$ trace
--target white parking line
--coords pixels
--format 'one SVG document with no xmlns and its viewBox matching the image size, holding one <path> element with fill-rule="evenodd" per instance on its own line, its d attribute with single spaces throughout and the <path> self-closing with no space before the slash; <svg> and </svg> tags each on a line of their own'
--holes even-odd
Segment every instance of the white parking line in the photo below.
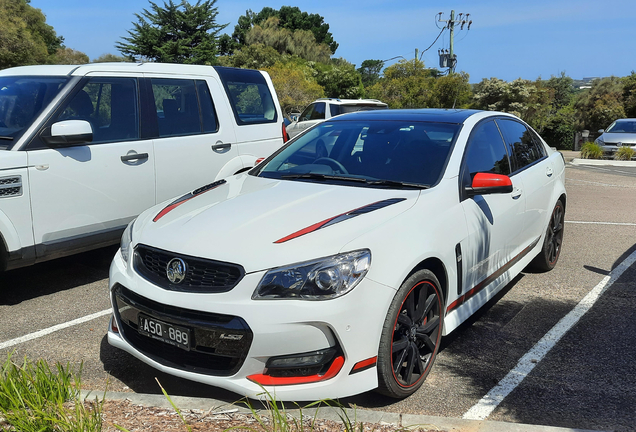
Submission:
<svg viewBox="0 0 636 432">
<path fill-rule="evenodd" d="M 0 349 L 6 348 L 45 336 L 54 332 L 80 324 L 112 313 L 112 309 L 108 309 L 96 313 L 79 318 L 32 333 L 0 343 Z"/>
<path fill-rule="evenodd" d="M 614 269 L 575 306 L 573 310 L 564 317 L 549 331 L 543 337 L 537 344 L 520 359 L 516 367 L 512 370 L 476 404 L 463 415 L 463 419 L 478 420 L 485 420 L 492 412 L 523 380 L 556 344 L 579 320 L 594 304 L 607 288 L 611 286 L 636 260 L 636 250 Z"/>
<path fill-rule="evenodd" d="M 567 221 L 566 219 L 565 223 L 582 224 L 588 224 L 605 225 L 609 225 L 630 226 L 636 226 L 636 223 L 626 223 L 608 222 L 604 222 L 584 221 Z"/>
</svg>

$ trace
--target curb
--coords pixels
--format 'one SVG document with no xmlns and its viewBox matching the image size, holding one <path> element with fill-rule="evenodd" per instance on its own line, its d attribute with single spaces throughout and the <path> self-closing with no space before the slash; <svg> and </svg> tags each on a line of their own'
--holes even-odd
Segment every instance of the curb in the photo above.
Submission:
<svg viewBox="0 0 636 432">
<path fill-rule="evenodd" d="M 633 167 L 636 167 L 636 161 L 627 161 L 609 160 L 587 159 L 574 158 L 569 162 L 573 165 L 582 165 L 605 166 Z"/>
<path fill-rule="evenodd" d="M 434 416 L 391 413 L 371 410 L 346 408 L 345 412 L 350 419 L 360 422 L 375 424 L 392 424 L 401 429 L 413 429 L 424 428 L 441 431 L 469 432 L 598 432 L 590 430 L 566 428 L 494 421 L 469 420 Z M 229 413 L 252 414 L 251 410 L 240 405 L 212 399 L 177 396 L 171 396 L 171 399 L 178 408 L 186 410 L 202 410 L 212 415 Z M 173 408 L 164 395 L 145 394 L 121 392 L 103 392 L 82 390 L 80 396 L 84 399 L 103 398 L 107 400 L 120 401 L 127 400 L 134 404 L 148 407 Z M 323 420 L 342 421 L 340 416 L 342 409 L 324 406 L 318 409 L 312 408 L 302 409 L 303 416 L 315 417 Z M 298 418 L 299 409 L 288 409 L 287 413 Z M 261 413 L 267 413 L 267 410 L 255 410 Z"/>
</svg>

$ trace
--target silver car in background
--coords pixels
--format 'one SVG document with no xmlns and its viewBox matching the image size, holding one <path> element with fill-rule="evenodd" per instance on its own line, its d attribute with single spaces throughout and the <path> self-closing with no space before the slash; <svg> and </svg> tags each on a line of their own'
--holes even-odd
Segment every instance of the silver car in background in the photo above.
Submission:
<svg viewBox="0 0 636 432">
<path fill-rule="evenodd" d="M 636 118 L 630 118 L 626 119 L 617 119 L 606 129 L 598 130 L 601 135 L 594 141 L 603 148 L 604 153 L 609 154 L 614 154 L 620 147 L 625 146 L 631 147 L 632 149 L 636 150 Z"/>
</svg>

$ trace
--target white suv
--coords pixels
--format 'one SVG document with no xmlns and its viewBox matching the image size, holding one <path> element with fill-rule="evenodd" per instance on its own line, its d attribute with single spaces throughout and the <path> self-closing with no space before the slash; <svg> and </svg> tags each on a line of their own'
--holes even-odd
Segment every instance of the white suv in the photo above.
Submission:
<svg viewBox="0 0 636 432">
<path fill-rule="evenodd" d="M 118 242 L 126 225 L 143 210 L 163 201 L 250 168 L 261 158 L 267 157 L 283 144 L 283 116 L 270 78 L 266 73 L 253 70 L 204 66 L 161 64 L 103 63 L 78 66 L 27 66 L 0 71 L 0 271 L 14 268 Z"/>
<path fill-rule="evenodd" d="M 375 99 L 345 99 L 330 98 L 326 99 L 319 99 L 308 105 L 296 120 L 287 126 L 286 130 L 290 138 L 295 136 L 312 126 L 320 122 L 335 116 L 346 113 L 365 110 L 385 109 L 389 107 L 387 104 Z"/>
</svg>

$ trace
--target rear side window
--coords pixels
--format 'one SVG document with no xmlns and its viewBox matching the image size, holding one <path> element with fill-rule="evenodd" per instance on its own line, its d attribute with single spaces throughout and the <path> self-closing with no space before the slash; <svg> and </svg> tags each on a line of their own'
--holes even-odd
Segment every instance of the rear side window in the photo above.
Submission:
<svg viewBox="0 0 636 432">
<path fill-rule="evenodd" d="M 218 72 L 231 105 L 238 125 L 247 125 L 254 124 L 273 123 L 277 122 L 277 114 L 274 100 L 266 81 L 264 77 L 259 71 L 247 69 L 243 69 L 220 67 L 214 68 Z"/>
<path fill-rule="evenodd" d="M 520 170 L 545 156 L 545 152 L 543 146 L 525 125 L 513 120 L 502 119 L 498 119 L 497 122 L 503 134 L 510 153 L 513 159 L 514 166 L 514 170 Z"/>
<path fill-rule="evenodd" d="M 158 79 L 152 78 L 151 82 L 157 116 L 157 120 L 160 137 L 189 135 L 214 132 L 218 131 L 218 124 L 212 99 L 206 82 L 202 80 L 168 79 Z"/>
</svg>

